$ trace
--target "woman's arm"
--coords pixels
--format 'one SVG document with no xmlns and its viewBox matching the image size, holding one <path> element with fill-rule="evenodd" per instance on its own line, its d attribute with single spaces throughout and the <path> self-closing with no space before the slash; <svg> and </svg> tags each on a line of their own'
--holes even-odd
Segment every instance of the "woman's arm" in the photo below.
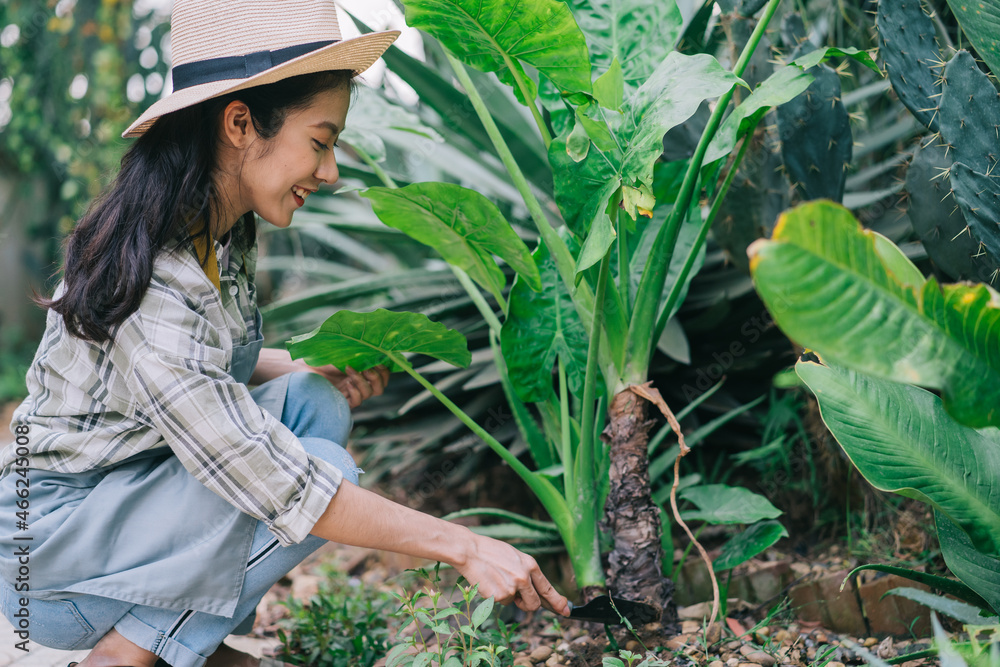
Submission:
<svg viewBox="0 0 1000 667">
<path fill-rule="evenodd" d="M 313 367 L 300 360 L 292 360 L 288 351 L 274 348 L 264 348 L 260 352 L 257 364 L 250 379 L 250 384 L 261 384 L 288 373 L 305 371 L 317 373 L 327 379 L 345 396 L 351 408 L 357 408 L 364 400 L 382 394 L 389 377 L 388 370 L 383 366 L 378 366 L 363 373 L 359 373 L 350 368 L 345 372 L 333 366 Z"/>
<path fill-rule="evenodd" d="M 556 591 L 542 573 L 534 559 L 503 542 L 475 534 L 467 528 L 439 519 L 396 503 L 344 480 L 311 533 L 327 540 L 350 545 L 391 551 L 450 564 L 471 583 L 479 584 L 479 593 L 484 597 L 493 597 L 502 604 L 514 603 L 525 611 L 537 609 L 540 605 L 563 615 L 569 615 L 568 601 Z"/>
</svg>

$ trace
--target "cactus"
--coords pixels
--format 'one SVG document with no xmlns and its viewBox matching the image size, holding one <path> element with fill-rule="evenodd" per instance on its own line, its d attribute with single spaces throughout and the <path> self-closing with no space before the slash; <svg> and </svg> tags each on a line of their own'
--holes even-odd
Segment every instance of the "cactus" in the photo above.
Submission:
<svg viewBox="0 0 1000 667">
<path fill-rule="evenodd" d="M 1000 197 L 1000 183 L 995 179 L 975 171 L 961 163 L 955 163 L 951 169 L 950 177 L 954 193 L 973 237 L 979 240 L 983 247 L 979 250 L 993 257 L 1000 256 Z M 996 275 L 979 279 L 992 283 Z"/>
<path fill-rule="evenodd" d="M 933 67 L 943 60 L 936 39 L 934 24 L 923 10 L 920 0 L 882 0 L 878 5 L 876 23 L 879 35 L 880 52 L 884 59 L 891 83 L 900 100 L 919 121 L 934 132 L 938 132 L 938 122 L 935 114 L 937 105 L 936 98 L 941 89 L 939 77 L 933 72 Z"/>
<path fill-rule="evenodd" d="M 967 223 L 963 213 L 950 195 L 951 186 L 948 174 L 953 162 L 943 144 L 931 144 L 916 149 L 906 174 L 906 188 L 909 198 L 908 215 L 930 258 L 939 269 L 954 280 L 972 280 L 988 282 L 1000 266 L 999 256 L 988 252 Z"/>
<path fill-rule="evenodd" d="M 842 202 L 846 179 L 846 170 L 851 160 L 853 139 L 848 114 L 841 100 L 841 86 L 838 74 L 827 65 L 819 65 L 808 70 L 816 78 L 805 92 L 777 108 L 778 123 L 786 172 L 807 199 L 827 198 Z"/>
<path fill-rule="evenodd" d="M 982 174 L 992 174 L 996 167 L 997 157 L 1000 152 L 1000 101 L 995 88 L 986 74 L 982 72 L 969 52 L 963 50 L 958 52 L 947 65 L 944 74 L 944 83 L 939 112 L 941 134 L 951 150 L 949 156 L 956 162 L 960 162 Z"/>
</svg>

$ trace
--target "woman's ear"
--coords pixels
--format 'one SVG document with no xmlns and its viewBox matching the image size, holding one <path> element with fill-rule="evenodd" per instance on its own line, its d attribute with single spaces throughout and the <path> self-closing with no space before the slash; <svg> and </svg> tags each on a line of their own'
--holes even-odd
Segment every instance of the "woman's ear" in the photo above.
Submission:
<svg viewBox="0 0 1000 667">
<path fill-rule="evenodd" d="M 256 135 L 248 106 L 240 100 L 234 100 L 227 105 L 223 112 L 221 134 L 225 143 L 235 148 L 246 148 Z"/>
</svg>

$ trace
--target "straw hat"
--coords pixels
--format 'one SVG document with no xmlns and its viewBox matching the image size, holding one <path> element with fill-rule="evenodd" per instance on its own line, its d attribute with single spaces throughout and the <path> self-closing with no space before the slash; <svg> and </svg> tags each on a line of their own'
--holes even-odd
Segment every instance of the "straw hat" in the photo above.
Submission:
<svg viewBox="0 0 1000 667">
<path fill-rule="evenodd" d="M 342 42 L 334 0 L 175 0 L 171 18 L 171 44 L 173 68 L 173 93 L 155 103 L 123 133 L 123 137 L 139 137 L 161 116 L 227 93 L 278 81 L 289 77 L 326 70 L 353 70 L 357 75 L 369 68 L 385 51 L 399 35 L 399 31 L 375 32 Z"/>
</svg>

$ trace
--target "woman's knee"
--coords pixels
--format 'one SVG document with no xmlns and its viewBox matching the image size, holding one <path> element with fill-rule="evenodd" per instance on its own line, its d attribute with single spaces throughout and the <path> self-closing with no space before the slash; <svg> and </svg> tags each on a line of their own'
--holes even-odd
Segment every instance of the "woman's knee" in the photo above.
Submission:
<svg viewBox="0 0 1000 667">
<path fill-rule="evenodd" d="M 344 479 L 355 484 L 359 484 L 359 475 L 363 472 L 356 464 L 353 458 L 347 450 L 335 442 L 323 438 L 307 437 L 301 437 L 300 440 L 308 453 L 319 458 L 336 467 L 343 473 Z"/>
<path fill-rule="evenodd" d="M 346 445 L 353 423 L 350 407 L 344 395 L 321 376 L 307 371 L 292 373 L 289 380 L 284 411 L 284 420 L 298 437 L 314 437 L 332 440 L 342 445 Z"/>
</svg>

